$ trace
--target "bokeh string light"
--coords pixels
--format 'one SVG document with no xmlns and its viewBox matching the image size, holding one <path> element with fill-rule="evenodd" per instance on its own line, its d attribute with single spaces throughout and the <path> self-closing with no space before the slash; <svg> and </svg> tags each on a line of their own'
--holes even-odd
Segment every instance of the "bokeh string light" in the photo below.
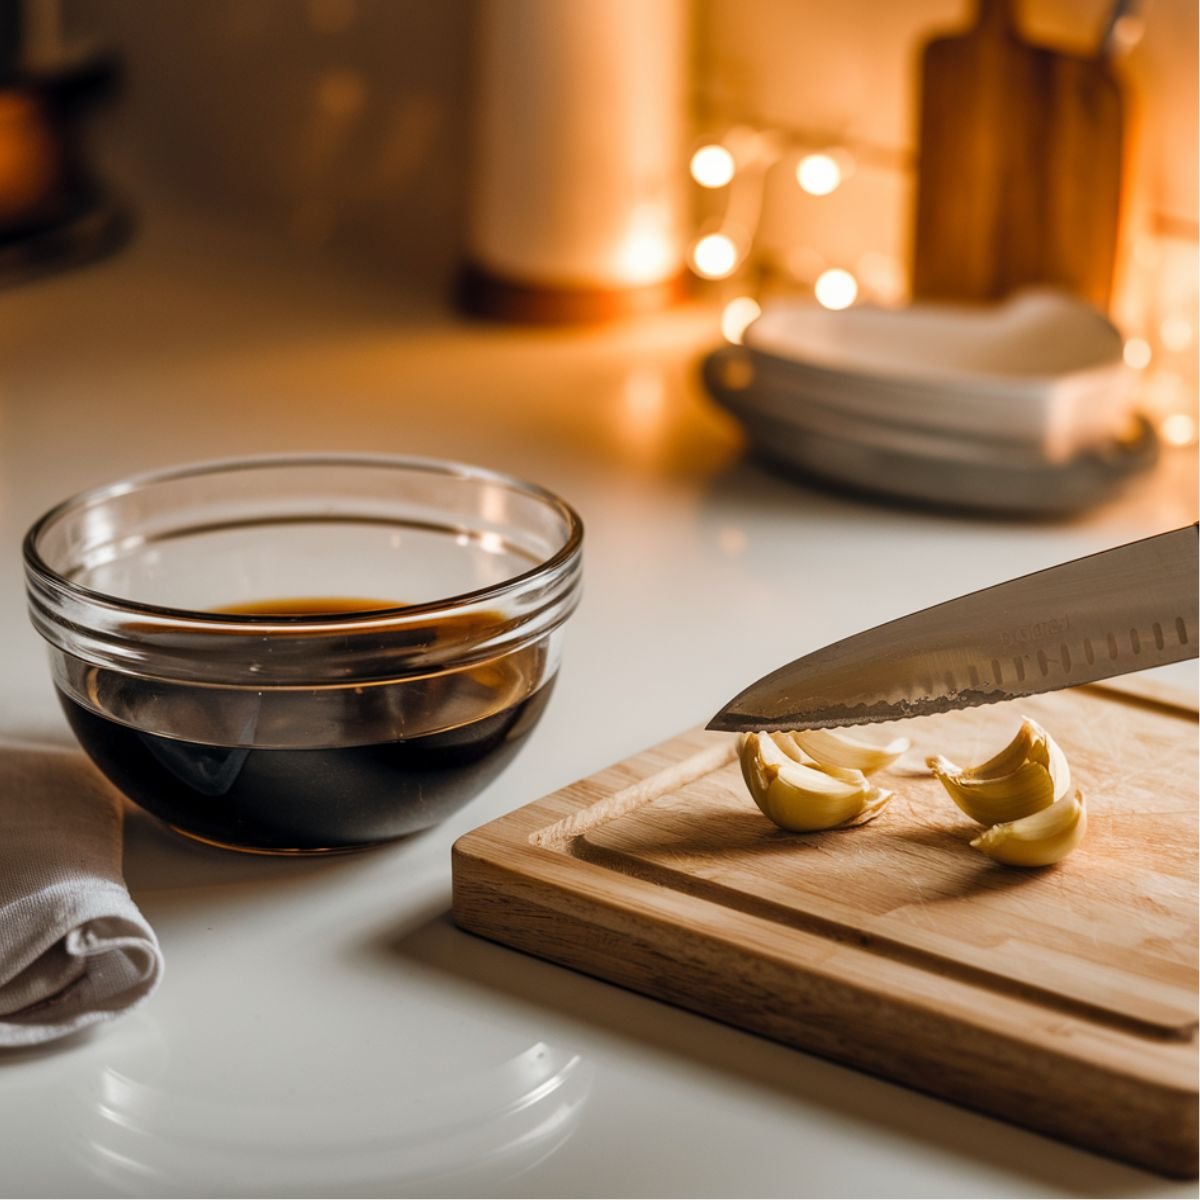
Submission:
<svg viewBox="0 0 1200 1200">
<path fill-rule="evenodd" d="M 1123 356 L 1125 364 L 1134 370 L 1142 370 L 1149 366 L 1152 359 L 1152 348 L 1145 339 L 1138 337 L 1131 337 L 1124 343 Z"/>
<path fill-rule="evenodd" d="M 726 340 L 732 344 L 741 344 L 745 331 L 753 321 L 761 315 L 762 309 L 758 301 L 749 296 L 741 295 L 729 300 L 723 309 L 721 321 L 721 331 Z"/>
<path fill-rule="evenodd" d="M 858 282 L 850 272 L 840 268 L 831 268 L 821 273 L 816 281 L 814 290 L 817 301 L 824 307 L 834 310 L 841 310 L 853 304 L 858 294 Z"/>
<path fill-rule="evenodd" d="M 817 303 L 836 311 L 864 301 L 891 306 L 909 297 L 907 267 L 889 254 L 867 249 L 845 261 L 822 252 L 821 247 L 803 242 L 781 249 L 761 245 L 760 228 L 768 182 L 777 168 L 786 171 L 796 197 L 821 205 L 855 204 L 840 195 L 848 179 L 860 168 L 891 174 L 880 186 L 895 187 L 894 176 L 911 172 L 915 163 L 913 154 L 848 139 L 825 131 L 755 127 L 740 123 L 698 145 L 690 160 L 690 177 L 710 197 L 705 206 L 710 216 L 692 244 L 688 263 L 694 273 L 725 291 L 720 327 L 728 342 L 740 343 L 747 327 L 761 313 L 765 295 L 810 291 Z M 1152 420 L 1165 445 L 1194 445 L 1200 421 L 1196 414 L 1196 346 L 1199 323 L 1194 269 L 1181 275 L 1177 260 L 1182 256 L 1195 263 L 1195 227 L 1159 229 L 1160 217 L 1134 238 L 1132 284 L 1127 280 L 1113 304 L 1118 324 L 1131 334 L 1124 344 L 1124 363 L 1138 374 L 1138 406 Z M 772 192 L 772 210 L 788 192 Z M 813 228 L 827 227 L 818 219 Z"/>
<path fill-rule="evenodd" d="M 700 186 L 711 189 L 724 187 L 733 179 L 736 168 L 734 158 L 728 149 L 721 145 L 709 144 L 697 149 L 691 158 L 690 169 L 692 177 Z"/>
<path fill-rule="evenodd" d="M 1182 447 L 1190 445 L 1196 441 L 1197 433 L 1196 421 L 1190 414 L 1183 412 L 1173 412 L 1164 416 L 1160 424 L 1159 431 L 1162 438 L 1168 445 Z"/>
<path fill-rule="evenodd" d="M 814 196 L 825 196 L 835 191 L 842 182 L 842 171 L 838 162 L 833 156 L 823 153 L 806 154 L 798 163 L 796 169 L 796 179 L 802 190 Z"/>
<path fill-rule="evenodd" d="M 721 279 L 732 275 L 738 266 L 740 255 L 737 245 L 726 233 L 713 233 L 700 237 L 693 247 L 691 257 L 693 270 L 702 277 L 708 279 Z"/>
<path fill-rule="evenodd" d="M 909 156 L 866 145 L 846 146 L 840 138 L 796 130 L 763 129 L 740 125 L 727 130 L 721 138 L 703 141 L 691 155 L 689 171 L 694 182 L 709 193 L 719 193 L 723 204 L 718 218 L 694 240 L 689 261 L 694 273 L 707 280 L 738 280 L 753 275 L 729 302 L 727 325 L 738 330 L 746 298 L 758 303 L 765 278 L 773 272 L 784 274 L 785 287 L 810 286 L 819 303 L 842 308 L 864 296 L 887 304 L 900 298 L 892 278 L 900 273 L 899 266 L 885 272 L 887 285 L 878 287 L 857 273 L 858 263 L 826 262 L 816 251 L 793 258 L 796 265 L 767 266 L 757 245 L 767 183 L 774 169 L 785 165 L 801 194 L 822 199 L 833 196 L 860 165 L 906 171 L 911 165 Z M 882 273 L 877 269 L 871 273 L 877 279 Z"/>
</svg>

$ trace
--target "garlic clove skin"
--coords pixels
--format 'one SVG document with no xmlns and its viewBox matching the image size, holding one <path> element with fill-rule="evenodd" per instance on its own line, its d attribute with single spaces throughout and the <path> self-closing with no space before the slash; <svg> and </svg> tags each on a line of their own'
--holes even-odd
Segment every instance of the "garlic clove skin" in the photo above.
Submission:
<svg viewBox="0 0 1200 1200">
<path fill-rule="evenodd" d="M 1076 848 L 1084 837 L 1087 827 L 1087 812 L 1082 793 L 1078 791 L 1058 798 L 1050 807 L 1018 820 L 994 825 L 972 841 L 971 845 L 994 860 L 1006 865 L 1027 868 L 1048 866 L 1059 862 Z"/>
<path fill-rule="evenodd" d="M 846 828 L 864 824 L 874 819 L 884 810 L 894 795 L 893 791 L 884 789 L 873 785 L 868 792 L 862 810 L 854 817 L 842 822 L 839 828 Z"/>
</svg>

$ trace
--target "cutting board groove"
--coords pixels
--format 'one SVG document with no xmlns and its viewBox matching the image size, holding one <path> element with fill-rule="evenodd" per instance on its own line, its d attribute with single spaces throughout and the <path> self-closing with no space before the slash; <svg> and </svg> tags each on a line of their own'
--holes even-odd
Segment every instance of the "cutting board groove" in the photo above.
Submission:
<svg viewBox="0 0 1200 1200">
<path fill-rule="evenodd" d="M 925 948 L 861 929 L 849 921 L 839 921 L 811 913 L 798 912 L 782 904 L 743 895 L 729 888 L 666 870 L 645 869 L 617 854 L 612 854 L 583 845 L 572 850 L 577 858 L 604 866 L 642 880 L 732 908 L 788 928 L 803 930 L 840 942 L 857 945 L 883 957 L 929 969 L 952 972 L 964 980 L 1055 1006 L 1152 1037 L 1191 1041 L 1196 1026 L 1183 1009 L 1187 999 L 1186 980 L 1159 1000 L 1127 992 L 1120 996 L 1121 1002 L 1137 1011 L 1123 1011 L 1120 1007 L 1075 997 L 1055 987 L 1053 978 L 1036 979 L 1034 972 L 1042 965 L 1032 961 L 1028 980 L 1006 979 L 989 968 L 985 951 L 972 954 L 970 949 L 946 938 Z"/>
<path fill-rule="evenodd" d="M 467 834 L 454 847 L 454 915 L 460 925 L 485 936 L 722 1020 L 1164 1173 L 1195 1176 L 1197 1111 L 1196 712 L 1161 695 L 1088 688 L 903 723 L 917 747 L 884 781 L 897 795 L 880 819 L 859 829 L 800 836 L 777 830 L 759 814 L 740 780 L 732 737 L 696 731 L 684 734 Z M 1089 803 L 1089 831 L 1082 848 L 1057 867 L 1030 873 L 999 867 L 965 844 L 977 827 L 958 811 L 920 764 L 926 752 L 977 762 L 1005 741 L 1024 712 L 1043 722 L 1062 744 Z"/>
</svg>

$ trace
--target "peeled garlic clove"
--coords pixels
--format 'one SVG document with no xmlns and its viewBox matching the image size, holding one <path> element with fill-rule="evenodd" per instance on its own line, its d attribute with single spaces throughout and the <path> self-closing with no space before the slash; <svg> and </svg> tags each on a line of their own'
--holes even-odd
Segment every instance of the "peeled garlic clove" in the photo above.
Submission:
<svg viewBox="0 0 1200 1200">
<path fill-rule="evenodd" d="M 964 774 L 973 779 L 994 779 L 1012 773 L 1026 761 L 1039 763 L 1050 772 L 1055 781 L 1055 800 L 1065 794 L 1070 788 L 1070 772 L 1068 763 L 1061 750 L 1044 728 L 1030 718 L 1023 717 L 1017 733 L 1009 744 L 995 756 L 984 763 L 966 770 Z"/>
<path fill-rule="evenodd" d="M 871 785 L 860 771 L 843 768 L 824 768 L 799 762 L 784 753 L 771 734 L 752 733 L 743 736 L 739 748 L 739 758 L 743 776 L 754 800 L 764 815 L 782 828 L 797 832 L 807 832 L 860 823 L 878 814 L 891 795 Z"/>
<path fill-rule="evenodd" d="M 856 769 L 869 775 L 890 765 L 911 747 L 908 738 L 897 738 L 880 747 L 840 730 L 808 730 L 791 732 L 786 735 L 802 751 L 822 766 Z"/>
<path fill-rule="evenodd" d="M 781 828 L 796 832 L 810 832 L 863 823 L 876 815 L 891 798 L 891 794 L 869 784 L 863 776 L 860 785 L 843 785 L 836 791 L 812 787 L 811 776 L 820 772 L 807 772 L 802 780 L 786 770 L 779 771 L 769 785 L 764 800 L 759 806 L 766 816 Z"/>
<path fill-rule="evenodd" d="M 766 761 L 764 756 L 770 752 L 763 750 L 762 742 L 771 735 L 764 733 L 745 733 L 738 738 L 738 760 L 742 775 L 748 789 L 757 802 L 760 794 L 765 794 L 769 781 L 765 773 Z"/>
<path fill-rule="evenodd" d="M 1022 718 L 1018 731 L 1007 745 L 991 758 L 976 766 L 964 768 L 954 768 L 967 778 L 978 779 L 994 779 L 1010 774 L 1030 758 L 1037 742 L 1046 738 L 1045 731 L 1029 718 Z M 1034 759 L 1047 766 L 1045 757 Z"/>
<path fill-rule="evenodd" d="M 1034 722 L 1025 717 L 1023 725 L 1030 727 L 1034 734 L 1029 753 L 1030 761 L 1038 762 L 1046 767 L 1054 783 L 1054 800 L 1059 800 L 1069 792 L 1071 787 L 1071 772 L 1066 758 L 1060 747 L 1048 733 Z"/>
<path fill-rule="evenodd" d="M 995 756 L 976 767 L 962 768 L 941 756 L 933 756 L 926 761 L 956 804 L 969 816 L 981 824 L 990 825 L 1018 820 L 1047 808 L 1069 792 L 1071 781 L 1069 765 L 1060 748 L 1039 725 L 1025 717 L 1011 742 Z"/>
<path fill-rule="evenodd" d="M 1054 801 L 1054 783 L 1048 770 L 1039 763 L 1026 762 L 1011 774 L 994 779 L 971 779 L 940 755 L 929 759 L 927 763 L 960 809 L 979 824 L 988 825 L 1017 820 L 1049 807 Z"/>
<path fill-rule="evenodd" d="M 769 734 L 769 736 L 775 744 L 783 753 L 788 758 L 803 765 L 812 766 L 814 762 L 813 758 L 805 753 L 796 742 L 791 732 L 781 731 Z"/>
<path fill-rule="evenodd" d="M 1051 865 L 1059 861 L 1076 848 L 1086 833 L 1087 823 L 1086 805 L 1080 791 L 1060 797 L 1049 807 L 1021 819 L 994 825 L 972 841 L 971 845 L 996 861 L 1010 866 L 1039 867 Z"/>
<path fill-rule="evenodd" d="M 861 786 L 864 781 L 864 773 L 856 769 L 823 764 L 815 761 L 801 750 L 792 739 L 791 732 L 776 732 L 754 735 L 759 739 L 757 753 L 762 762 L 780 767 L 796 765 L 810 772 L 814 771 L 845 783 Z"/>
<path fill-rule="evenodd" d="M 810 762 L 802 756 L 790 741 L 787 734 L 778 732 L 746 735 L 757 739 L 757 753 L 763 762 L 781 766 L 793 762 L 811 766 Z"/>
</svg>

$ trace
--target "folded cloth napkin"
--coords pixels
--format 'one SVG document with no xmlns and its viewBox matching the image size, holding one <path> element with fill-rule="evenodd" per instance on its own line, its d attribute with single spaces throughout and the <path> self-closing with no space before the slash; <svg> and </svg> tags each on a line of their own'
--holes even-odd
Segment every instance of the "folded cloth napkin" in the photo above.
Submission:
<svg viewBox="0 0 1200 1200">
<path fill-rule="evenodd" d="M 126 1011 L 147 998 L 157 985 L 162 971 L 161 953 L 155 935 L 132 900 L 122 878 L 122 803 L 79 753 L 33 746 L 0 745 L 0 1047 L 28 1046 L 58 1038 Z"/>
</svg>

